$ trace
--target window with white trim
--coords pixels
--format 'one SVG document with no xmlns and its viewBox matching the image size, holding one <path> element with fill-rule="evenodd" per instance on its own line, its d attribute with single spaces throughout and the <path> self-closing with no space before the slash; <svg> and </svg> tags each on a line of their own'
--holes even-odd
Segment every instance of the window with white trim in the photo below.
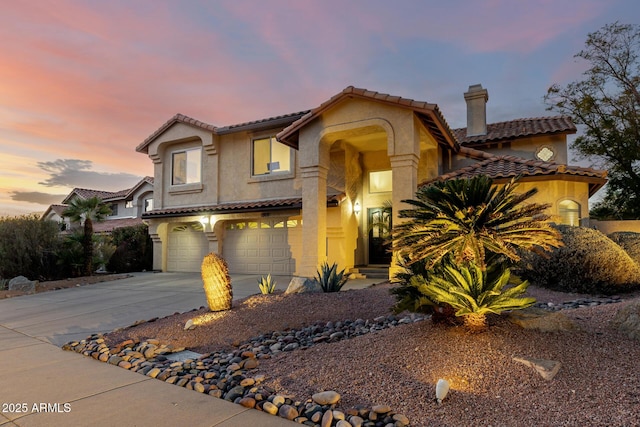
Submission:
<svg viewBox="0 0 640 427">
<path fill-rule="evenodd" d="M 172 153 L 172 185 L 181 185 L 201 182 L 201 148 L 196 148 L 177 151 Z"/>
<path fill-rule="evenodd" d="M 291 148 L 277 141 L 275 137 L 256 139 L 252 141 L 252 176 L 261 176 L 282 173 L 286 173 L 291 171 Z"/>
</svg>

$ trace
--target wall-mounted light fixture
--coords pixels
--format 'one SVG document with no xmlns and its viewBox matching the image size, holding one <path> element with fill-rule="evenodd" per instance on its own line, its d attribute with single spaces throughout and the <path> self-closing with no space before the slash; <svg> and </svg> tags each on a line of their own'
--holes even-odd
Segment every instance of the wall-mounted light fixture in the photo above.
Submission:
<svg viewBox="0 0 640 427">
<path fill-rule="evenodd" d="M 359 202 L 360 201 L 356 201 L 353 208 L 354 213 L 358 216 L 361 211 L 361 206 Z"/>
<path fill-rule="evenodd" d="M 209 217 L 207 216 L 202 216 L 199 221 L 203 226 L 209 223 Z"/>
</svg>

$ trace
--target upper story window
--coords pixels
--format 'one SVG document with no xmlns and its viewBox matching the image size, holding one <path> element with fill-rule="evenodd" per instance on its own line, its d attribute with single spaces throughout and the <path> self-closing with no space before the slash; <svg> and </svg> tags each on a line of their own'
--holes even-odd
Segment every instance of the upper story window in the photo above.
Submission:
<svg viewBox="0 0 640 427">
<path fill-rule="evenodd" d="M 144 199 L 144 212 L 148 212 L 152 210 L 153 210 L 153 198 L 146 198 L 148 199 Z"/>
<path fill-rule="evenodd" d="M 375 171 L 369 173 L 369 192 L 371 193 L 392 192 L 392 170 L 386 170 L 384 171 Z"/>
<path fill-rule="evenodd" d="M 257 176 L 281 173 L 287 172 L 291 172 L 291 148 L 277 141 L 274 136 L 269 138 L 255 139 L 252 143 L 252 175 Z"/>
<path fill-rule="evenodd" d="M 110 207 L 111 211 L 110 216 L 117 216 L 118 214 L 118 204 L 111 204 Z"/>
<path fill-rule="evenodd" d="M 125 208 L 133 208 L 133 201 L 126 201 L 125 204 Z"/>
<path fill-rule="evenodd" d="M 201 182 L 201 148 L 193 148 L 174 152 L 172 155 L 172 185 L 181 185 Z"/>
</svg>

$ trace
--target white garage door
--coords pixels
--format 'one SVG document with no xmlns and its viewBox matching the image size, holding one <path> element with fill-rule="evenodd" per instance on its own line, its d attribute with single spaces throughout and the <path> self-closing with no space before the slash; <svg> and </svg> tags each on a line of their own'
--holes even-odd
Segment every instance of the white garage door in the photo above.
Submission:
<svg viewBox="0 0 640 427">
<path fill-rule="evenodd" d="M 198 223 L 173 225 L 169 232 L 168 239 L 167 270 L 175 272 L 199 272 L 201 269 L 201 264 L 204 257 L 208 251 L 208 241 L 202 230 L 202 225 Z"/>
<path fill-rule="evenodd" d="M 291 244 L 288 239 L 290 228 L 299 227 L 299 220 L 293 219 L 271 219 L 254 221 L 234 221 L 226 224 L 223 248 L 223 255 L 229 266 L 230 272 L 235 273 L 265 275 L 269 274 L 276 275 L 291 275 L 295 270 L 295 261 L 292 257 Z"/>
</svg>

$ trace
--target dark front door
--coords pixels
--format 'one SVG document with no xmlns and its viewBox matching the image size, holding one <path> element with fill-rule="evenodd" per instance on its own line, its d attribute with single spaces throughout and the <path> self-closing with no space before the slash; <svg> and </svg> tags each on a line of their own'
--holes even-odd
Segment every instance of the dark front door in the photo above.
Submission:
<svg viewBox="0 0 640 427">
<path fill-rule="evenodd" d="M 381 264 L 388 265 L 391 261 L 391 254 L 387 240 L 390 235 L 392 224 L 392 219 L 391 208 L 385 207 L 368 208 L 369 239 L 369 264 Z"/>
</svg>

